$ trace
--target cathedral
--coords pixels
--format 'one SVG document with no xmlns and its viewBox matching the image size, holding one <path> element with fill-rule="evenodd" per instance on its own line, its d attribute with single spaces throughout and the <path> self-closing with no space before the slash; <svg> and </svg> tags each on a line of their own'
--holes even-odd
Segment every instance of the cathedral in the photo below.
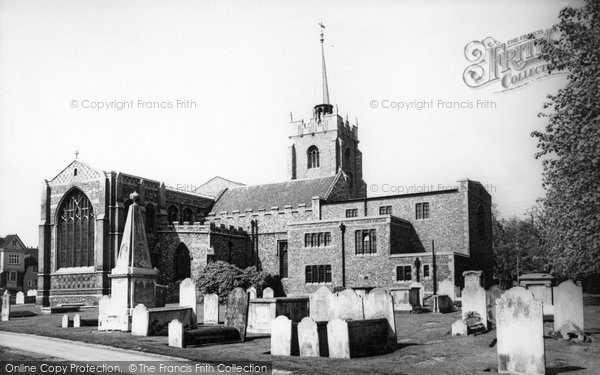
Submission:
<svg viewBox="0 0 600 375">
<path fill-rule="evenodd" d="M 426 295 L 447 294 L 454 298 L 463 285 L 462 272 L 469 269 L 483 270 L 488 284 L 492 266 L 491 196 L 479 182 L 467 179 L 459 180 L 455 188 L 410 194 L 368 197 L 362 173 L 362 154 L 359 148 L 358 126 L 341 117 L 330 103 L 321 33 L 323 100 L 313 108 L 311 119 L 294 121 L 289 124 L 288 181 L 250 186 L 216 177 L 189 192 L 169 187 L 162 182 L 121 172 L 99 170 L 76 159 L 53 178 L 43 182 L 39 231 L 39 265 L 37 303 L 41 305 L 81 304 L 94 306 L 102 295 L 110 294 L 109 274 L 115 265 L 132 193 L 138 192 L 153 266 L 160 272 L 159 283 L 167 284 L 198 275 L 207 263 L 222 260 L 242 268 L 254 265 L 280 279 L 286 295 L 307 295 L 322 286 L 368 290 L 378 286 L 390 289 L 405 288 L 418 283 Z"/>
</svg>

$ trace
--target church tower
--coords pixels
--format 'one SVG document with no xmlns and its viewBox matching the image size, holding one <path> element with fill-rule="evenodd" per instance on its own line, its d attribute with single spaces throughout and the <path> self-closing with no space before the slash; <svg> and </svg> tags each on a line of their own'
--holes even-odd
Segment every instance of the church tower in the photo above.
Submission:
<svg viewBox="0 0 600 375">
<path fill-rule="evenodd" d="M 366 197 L 366 185 L 362 178 L 362 154 L 358 147 L 358 126 L 341 117 L 330 103 L 323 43 L 324 41 L 323 27 L 320 23 L 321 29 L 320 37 L 322 61 L 322 82 L 323 96 L 321 104 L 317 104 L 313 109 L 313 116 L 307 123 L 303 120 L 291 121 L 289 127 L 292 144 L 289 148 L 289 175 L 292 180 L 297 179 L 332 176 L 341 171 L 346 179 L 350 188 L 350 193 L 353 198 Z"/>
</svg>

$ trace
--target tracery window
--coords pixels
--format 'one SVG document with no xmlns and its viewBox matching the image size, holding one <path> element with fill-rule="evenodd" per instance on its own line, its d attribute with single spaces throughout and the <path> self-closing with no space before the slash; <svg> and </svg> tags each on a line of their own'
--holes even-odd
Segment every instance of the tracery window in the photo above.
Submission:
<svg viewBox="0 0 600 375">
<path fill-rule="evenodd" d="M 307 163 L 308 169 L 314 168 L 318 168 L 320 166 L 319 159 L 319 151 L 317 147 L 313 145 L 314 146 L 310 146 L 307 152 L 307 159 L 308 157 Z"/>
<path fill-rule="evenodd" d="M 57 243 L 57 268 L 70 267 L 81 267 L 94 265 L 94 250 L 95 218 L 92 204 L 85 194 L 79 190 L 74 190 L 65 198 L 58 210 Z"/>
</svg>

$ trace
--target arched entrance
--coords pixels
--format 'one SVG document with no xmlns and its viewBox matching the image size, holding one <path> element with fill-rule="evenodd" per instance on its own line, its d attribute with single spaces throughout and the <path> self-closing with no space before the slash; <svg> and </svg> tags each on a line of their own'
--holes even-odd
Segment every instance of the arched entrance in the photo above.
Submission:
<svg viewBox="0 0 600 375">
<path fill-rule="evenodd" d="M 191 276 L 191 260 L 190 253 L 187 247 L 184 243 L 180 243 L 177 248 L 175 252 L 174 261 L 174 270 L 173 281 L 182 280 Z"/>
</svg>

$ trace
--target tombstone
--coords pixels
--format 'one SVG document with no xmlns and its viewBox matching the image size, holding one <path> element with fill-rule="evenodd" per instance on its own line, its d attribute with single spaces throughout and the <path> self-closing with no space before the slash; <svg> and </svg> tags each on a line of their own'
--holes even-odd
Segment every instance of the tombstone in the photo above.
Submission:
<svg viewBox="0 0 600 375">
<path fill-rule="evenodd" d="M 214 294 L 208 294 L 204 295 L 203 309 L 204 313 L 204 324 L 209 324 L 214 325 L 218 324 L 219 300 L 218 295 L 213 293 Z"/>
<path fill-rule="evenodd" d="M 543 313 L 550 316 L 554 314 L 553 287 L 554 277 L 550 274 L 538 273 L 523 274 L 519 278 L 520 286 L 525 287 L 533 293 L 534 298 L 543 301 Z"/>
<path fill-rule="evenodd" d="M 350 344 L 348 326 L 347 322 L 341 319 L 333 319 L 328 322 L 327 327 L 329 358 L 341 358 L 350 359 Z"/>
<path fill-rule="evenodd" d="M 452 336 L 467 336 L 468 334 L 468 328 L 466 324 L 463 320 L 459 319 L 452 324 Z"/>
<path fill-rule="evenodd" d="M 306 317 L 301 320 L 297 327 L 298 331 L 298 340 L 299 352 L 300 356 L 305 357 L 319 357 L 321 353 L 320 352 L 320 343 L 317 324 L 314 320 L 309 317 Z"/>
<path fill-rule="evenodd" d="M 309 313 L 311 318 L 315 321 L 326 321 L 330 320 L 333 316 L 333 311 L 335 304 L 335 295 L 331 292 L 329 288 L 322 286 L 309 296 Z"/>
<path fill-rule="evenodd" d="M 73 327 L 77 328 L 81 327 L 81 318 L 80 314 L 75 314 L 73 320 Z"/>
<path fill-rule="evenodd" d="M 374 288 L 368 293 L 364 299 L 364 319 L 386 318 L 388 322 L 388 328 L 389 350 L 395 350 L 397 342 L 396 337 L 396 332 L 394 312 L 393 301 L 391 294 L 387 291 L 381 288 Z"/>
<path fill-rule="evenodd" d="M 148 336 L 149 322 L 149 317 L 148 310 L 146 306 L 142 304 L 139 304 L 134 308 L 132 316 L 131 334 L 135 336 Z"/>
<path fill-rule="evenodd" d="M 69 326 L 69 317 L 66 313 L 62 318 L 62 328 L 68 328 Z"/>
<path fill-rule="evenodd" d="M 255 287 L 253 286 L 252 286 L 246 290 L 249 295 L 250 300 L 256 299 L 257 297 L 257 292 Z"/>
<path fill-rule="evenodd" d="M 545 374 L 545 357 L 544 350 L 542 301 L 535 299 L 532 292 L 522 287 L 514 287 L 502 294 L 501 298 L 496 301 L 496 319 L 498 366 L 498 373 L 525 374 Z"/>
<path fill-rule="evenodd" d="M 364 319 L 364 315 L 363 302 L 362 298 L 355 293 L 352 289 L 347 289 L 341 292 L 335 294 L 335 303 L 333 307 L 334 311 L 334 317 L 339 319 L 354 320 L 359 320 Z"/>
<path fill-rule="evenodd" d="M 37 295 L 37 289 L 31 289 L 29 290 L 28 290 L 26 295 L 29 297 L 36 297 Z"/>
<path fill-rule="evenodd" d="M 249 303 L 248 295 L 245 290 L 237 286 L 228 296 L 225 320 L 225 326 L 233 327 L 238 330 L 241 341 L 245 341 L 246 335 L 248 315 Z"/>
<path fill-rule="evenodd" d="M 271 328 L 271 355 L 281 355 L 290 356 L 292 352 L 292 321 L 285 316 L 281 315 L 276 318 L 272 321 Z"/>
<path fill-rule="evenodd" d="M 10 319 L 10 295 L 9 293 L 6 289 L 2 297 L 2 306 L 1 317 L 1 321 L 9 321 Z"/>
<path fill-rule="evenodd" d="M 486 292 L 486 300 L 487 318 L 488 322 L 495 324 L 495 311 L 496 313 L 495 305 L 496 307 L 495 301 L 500 298 L 502 293 L 502 289 L 497 285 L 492 285 Z"/>
<path fill-rule="evenodd" d="M 16 299 L 15 304 L 19 305 L 23 305 L 25 302 L 24 293 L 21 291 L 20 291 L 16 293 Z"/>
<path fill-rule="evenodd" d="M 196 283 L 189 278 L 185 278 L 180 284 L 179 289 L 179 305 L 182 306 L 191 307 L 195 315 L 196 314 L 197 306 L 197 294 Z"/>
<path fill-rule="evenodd" d="M 452 301 L 455 301 L 456 299 L 454 284 L 452 280 L 450 280 L 446 279 L 438 283 L 437 293 L 440 295 L 445 295 L 449 296 Z"/>
<path fill-rule="evenodd" d="M 394 311 L 403 311 L 408 312 L 412 311 L 412 306 L 410 303 L 410 288 L 399 288 L 391 290 L 392 295 L 394 304 Z"/>
<path fill-rule="evenodd" d="M 184 347 L 184 326 L 179 320 L 175 319 L 168 324 L 168 346 L 182 348 Z"/>
<path fill-rule="evenodd" d="M 477 285 L 481 286 L 481 277 L 483 272 L 481 271 L 469 270 L 471 271 L 464 271 L 463 274 L 465 288 L 469 285 Z"/>
<path fill-rule="evenodd" d="M 582 288 L 575 284 L 570 279 L 561 283 L 554 291 L 554 331 L 557 332 L 562 329 L 562 327 L 570 322 L 582 332 L 584 328 L 583 299 Z"/>
<path fill-rule="evenodd" d="M 274 298 L 274 292 L 272 288 L 268 287 L 263 290 L 263 298 Z"/>
<path fill-rule="evenodd" d="M 483 327 L 487 329 L 487 315 L 486 292 L 484 288 L 479 285 L 479 276 L 482 271 L 467 271 L 471 273 L 471 275 L 464 278 L 471 281 L 465 283 L 465 287 L 462 292 L 462 320 L 467 320 L 467 318 L 478 318 L 483 326 Z M 467 272 L 463 273 L 467 275 Z"/>
</svg>

